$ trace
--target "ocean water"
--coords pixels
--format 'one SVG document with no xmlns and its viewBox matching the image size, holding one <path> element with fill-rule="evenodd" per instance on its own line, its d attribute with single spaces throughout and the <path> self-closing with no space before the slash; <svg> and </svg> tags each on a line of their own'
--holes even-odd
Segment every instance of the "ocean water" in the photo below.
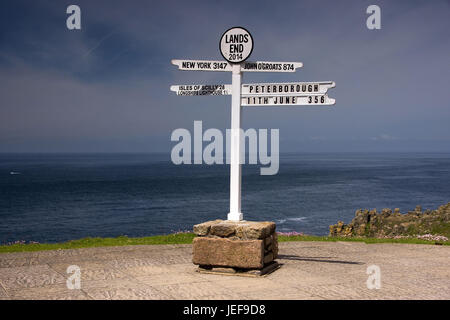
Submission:
<svg viewBox="0 0 450 320">
<path fill-rule="evenodd" d="M 0 154 L 0 244 L 19 240 L 45 242 L 58 242 L 90 236 L 112 237 L 126 235 L 131 237 L 164 234 L 176 231 L 191 230 L 194 224 L 217 218 L 227 219 L 229 197 L 229 165 L 175 165 L 171 163 L 169 154 Z M 243 167 L 242 211 L 246 220 L 269 220 L 277 222 L 277 231 L 294 231 L 317 235 L 327 235 L 329 225 L 341 220 L 348 222 L 353 218 L 355 210 L 361 208 L 400 208 L 402 212 L 413 210 L 418 203 L 424 208 L 435 208 L 450 201 L 450 154 L 361 154 L 286 154 L 281 156 L 279 174 L 272 176 L 259 176 L 259 165 L 247 165 Z"/>
</svg>

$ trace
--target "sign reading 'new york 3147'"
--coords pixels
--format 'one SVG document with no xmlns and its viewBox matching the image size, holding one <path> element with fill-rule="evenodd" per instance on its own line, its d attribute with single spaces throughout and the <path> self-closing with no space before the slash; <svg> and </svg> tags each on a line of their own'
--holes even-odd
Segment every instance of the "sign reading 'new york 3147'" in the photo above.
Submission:
<svg viewBox="0 0 450 320">
<path fill-rule="evenodd" d="M 241 96 L 250 96 L 254 95 L 263 96 L 291 95 L 298 94 L 323 94 L 327 93 L 328 89 L 335 87 L 335 83 L 330 81 L 325 82 L 305 82 L 283 83 L 266 83 L 246 84 L 242 84 L 241 89 Z M 209 95 L 231 95 L 232 91 L 232 86 L 229 84 L 221 84 L 217 85 L 174 85 L 169 88 L 178 95 L 190 96 Z"/>
<path fill-rule="evenodd" d="M 193 96 L 218 95 L 232 95 L 231 122 L 231 132 L 233 137 L 231 141 L 230 186 L 230 210 L 228 214 L 228 220 L 239 221 L 244 219 L 241 210 L 241 165 L 239 161 L 241 149 L 241 106 L 269 106 L 330 105 L 335 104 L 335 99 L 329 98 L 327 94 L 328 90 L 335 87 L 334 81 L 316 82 L 270 83 L 242 84 L 242 72 L 294 72 L 304 65 L 300 62 L 270 62 L 262 61 L 250 62 L 246 61 L 253 51 L 253 36 L 243 27 L 234 27 L 224 32 L 219 43 L 220 51 L 225 61 L 195 60 L 171 60 L 172 64 L 177 65 L 179 70 L 203 71 L 225 71 L 232 72 L 232 84 L 198 85 L 173 85 L 170 89 L 178 95 Z"/>
</svg>

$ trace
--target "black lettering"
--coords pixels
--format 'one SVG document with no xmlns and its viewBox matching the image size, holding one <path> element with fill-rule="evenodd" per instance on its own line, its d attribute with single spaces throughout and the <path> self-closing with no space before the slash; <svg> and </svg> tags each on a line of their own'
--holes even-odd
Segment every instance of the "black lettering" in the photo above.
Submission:
<svg viewBox="0 0 450 320">
<path fill-rule="evenodd" d="M 245 63 L 244 68 L 244 69 L 249 70 L 253 70 L 258 69 L 258 64 L 256 63 Z"/>
</svg>

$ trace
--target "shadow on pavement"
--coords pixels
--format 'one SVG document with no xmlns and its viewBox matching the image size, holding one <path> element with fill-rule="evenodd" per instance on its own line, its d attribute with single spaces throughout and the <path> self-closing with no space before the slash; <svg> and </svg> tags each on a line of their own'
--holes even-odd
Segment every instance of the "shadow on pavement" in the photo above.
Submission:
<svg viewBox="0 0 450 320">
<path fill-rule="evenodd" d="M 326 259 L 333 258 L 331 257 L 302 257 L 294 255 L 278 255 L 279 260 L 280 259 L 291 260 L 305 261 L 318 262 L 332 263 L 345 264 L 351 264 L 362 265 L 365 263 L 359 262 L 350 261 L 332 260 L 324 260 Z"/>
</svg>

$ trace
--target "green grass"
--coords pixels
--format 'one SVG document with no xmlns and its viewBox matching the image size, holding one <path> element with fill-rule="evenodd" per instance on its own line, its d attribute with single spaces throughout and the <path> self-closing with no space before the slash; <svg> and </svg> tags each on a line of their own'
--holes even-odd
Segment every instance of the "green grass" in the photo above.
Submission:
<svg viewBox="0 0 450 320">
<path fill-rule="evenodd" d="M 431 232 L 429 233 L 436 234 L 440 234 L 450 238 L 450 222 L 441 222 L 438 224 L 436 224 L 431 227 Z"/>
<path fill-rule="evenodd" d="M 291 241 L 322 241 L 335 242 L 339 241 L 356 242 L 363 242 L 368 244 L 383 243 L 392 243 L 415 244 L 427 244 L 450 245 L 449 241 L 445 242 L 431 241 L 423 240 L 415 238 L 402 238 L 398 239 L 380 238 L 374 238 L 366 237 L 368 238 L 356 237 L 339 237 L 317 236 L 302 235 L 296 236 L 286 236 L 278 235 L 278 242 Z"/>
<path fill-rule="evenodd" d="M 174 234 L 136 238 L 130 238 L 125 236 L 121 236 L 116 238 L 85 238 L 77 240 L 74 240 L 62 243 L 40 244 L 20 244 L 4 245 L 0 246 L 0 253 L 14 252 L 33 251 L 68 249 L 113 246 L 138 245 L 150 245 L 173 244 L 191 244 L 195 235 L 192 233 L 177 233 Z"/>
<path fill-rule="evenodd" d="M 177 233 L 173 234 L 138 238 L 130 238 L 125 236 L 121 236 L 116 238 L 87 238 L 60 243 L 44 244 L 22 244 L 0 245 L 0 253 L 52 250 L 85 248 L 94 247 L 119 246 L 130 245 L 150 245 L 173 244 L 190 244 L 195 236 L 193 233 Z M 333 242 L 340 241 L 363 242 L 368 244 L 377 243 L 398 243 L 421 244 L 437 244 L 450 245 L 450 242 L 441 242 L 421 240 L 413 238 L 393 239 L 365 238 L 349 238 L 318 236 L 312 236 L 304 235 L 290 236 L 278 235 L 279 242 L 294 241 L 329 241 Z"/>
</svg>

